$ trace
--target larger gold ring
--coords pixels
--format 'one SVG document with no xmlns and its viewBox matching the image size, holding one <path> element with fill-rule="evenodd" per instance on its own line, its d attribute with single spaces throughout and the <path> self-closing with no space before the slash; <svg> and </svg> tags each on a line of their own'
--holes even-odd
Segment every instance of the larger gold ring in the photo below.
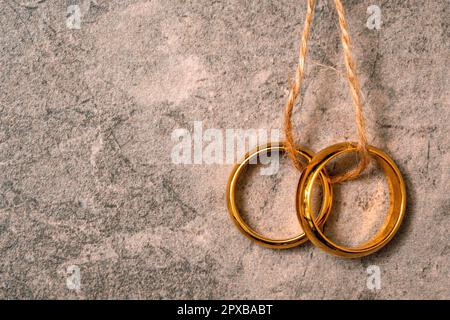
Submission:
<svg viewBox="0 0 450 320">
<path fill-rule="evenodd" d="M 239 176 L 252 159 L 261 155 L 276 152 L 282 153 L 287 151 L 283 143 L 277 143 L 258 147 L 254 150 L 246 154 L 243 161 L 235 166 L 230 176 L 226 193 L 228 209 L 233 221 L 241 232 L 250 239 L 266 247 L 278 249 L 285 249 L 294 247 L 302 244 L 307 241 L 306 235 L 302 233 L 292 238 L 279 240 L 268 238 L 251 229 L 243 219 L 236 205 L 236 188 Z M 319 227 L 323 226 L 331 211 L 332 197 L 332 190 L 330 182 L 324 171 L 319 173 L 323 190 L 323 197 L 321 209 L 315 223 Z M 309 162 L 312 158 L 313 153 L 303 148 L 297 146 L 297 153 Z"/>
<path fill-rule="evenodd" d="M 309 239 L 313 244 L 327 252 L 339 256 L 349 258 L 354 258 L 366 256 L 379 250 L 391 240 L 399 229 L 405 214 L 406 198 L 406 193 L 404 181 L 399 170 L 391 158 L 384 152 L 374 147 L 369 148 L 370 155 L 376 158 L 381 166 L 387 178 L 391 198 L 389 211 L 383 225 L 376 235 L 369 241 L 356 247 L 346 247 L 338 245 L 325 236 L 320 227 L 314 220 L 311 205 L 311 199 L 312 189 L 315 181 L 324 168 L 327 163 L 341 154 L 349 152 L 356 152 L 357 148 L 356 144 L 350 143 L 341 143 L 327 148 L 316 154 L 305 170 L 302 173 L 299 183 L 297 193 L 297 213 L 303 229 Z"/>
</svg>

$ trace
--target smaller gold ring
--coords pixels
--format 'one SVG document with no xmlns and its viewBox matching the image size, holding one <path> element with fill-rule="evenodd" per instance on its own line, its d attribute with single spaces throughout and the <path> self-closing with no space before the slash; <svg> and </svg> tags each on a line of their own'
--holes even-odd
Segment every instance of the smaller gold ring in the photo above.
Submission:
<svg viewBox="0 0 450 320">
<path fill-rule="evenodd" d="M 292 238 L 279 240 L 266 237 L 253 230 L 243 219 L 236 205 L 236 188 L 239 177 L 245 168 L 250 162 L 254 158 L 262 154 L 268 154 L 275 151 L 281 153 L 287 152 L 284 143 L 276 143 L 260 146 L 246 154 L 243 160 L 235 166 L 232 172 L 228 183 L 226 196 L 228 209 L 232 219 L 235 224 L 242 233 L 250 239 L 266 247 L 278 249 L 285 249 L 294 247 L 304 243 L 308 240 L 304 232 Z M 320 212 L 316 219 L 316 224 L 320 227 L 324 225 L 331 211 L 332 197 L 332 189 L 330 181 L 325 172 L 319 173 L 323 190 L 323 198 Z M 296 148 L 297 153 L 309 162 L 313 156 L 312 152 L 300 147 Z"/>
<path fill-rule="evenodd" d="M 311 194 L 314 183 L 318 176 L 323 170 L 326 164 L 338 156 L 345 153 L 357 151 L 357 145 L 353 143 L 341 143 L 329 147 L 316 154 L 301 175 L 297 191 L 297 213 L 303 229 L 309 239 L 313 244 L 327 252 L 335 255 L 347 258 L 356 258 L 366 256 L 379 250 L 387 244 L 394 236 L 400 227 L 405 214 L 406 198 L 406 190 L 404 182 L 400 172 L 392 159 L 384 152 L 374 147 L 369 147 L 369 152 L 372 157 L 376 158 L 383 170 L 386 176 L 390 192 L 390 207 L 387 216 L 383 225 L 378 232 L 372 239 L 365 243 L 355 247 L 346 247 L 338 245 L 325 236 L 318 224 L 314 221 L 311 206 Z"/>
</svg>

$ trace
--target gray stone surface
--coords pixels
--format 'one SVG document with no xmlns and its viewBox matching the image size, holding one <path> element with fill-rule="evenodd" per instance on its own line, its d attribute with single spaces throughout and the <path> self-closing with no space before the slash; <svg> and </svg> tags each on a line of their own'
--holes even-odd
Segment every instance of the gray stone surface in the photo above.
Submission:
<svg viewBox="0 0 450 320">
<path fill-rule="evenodd" d="M 388 151 L 397 162 L 408 185 L 407 217 L 397 237 L 382 251 L 365 259 L 343 260 L 326 254 L 309 244 L 287 251 L 275 251 L 262 248 L 245 239 L 232 225 L 226 209 L 224 192 L 231 165 L 178 165 L 171 163 L 172 131 L 178 128 L 192 129 L 193 121 L 203 121 L 204 128 L 280 128 L 288 75 L 295 67 L 299 31 L 303 24 L 305 6 L 302 0 L 264 1 L 179 1 L 171 0 L 99 1 L 1 0 L 0 9 L 0 298 L 272 298 L 309 299 L 450 298 L 449 257 L 450 206 L 449 67 L 449 4 L 448 0 L 421 1 L 345 1 L 366 102 L 366 113 L 371 143 Z M 317 64 L 330 65 L 344 73 L 335 11 L 331 1 L 319 1 L 313 30 L 305 97 L 294 118 L 299 142 L 316 151 L 330 144 L 355 138 L 352 107 L 345 80 L 333 70 Z M 336 188 L 335 210 L 326 230 L 341 242 L 358 243 L 369 237 L 380 222 L 389 201 L 383 177 L 375 168 L 373 174 Z M 285 159 L 277 177 L 249 176 L 248 183 L 242 185 L 242 206 L 251 225 L 274 236 L 292 235 L 298 230 L 293 200 L 298 175 Z M 366 28 L 367 8 L 370 4 L 381 5 L 383 23 L 380 32 Z M 82 18 L 80 31 L 66 28 L 67 6 L 80 3 Z M 366 287 L 367 266 L 380 266 L 382 290 L 372 291 Z M 77 291 L 67 288 L 67 268 L 73 265 L 80 267 L 82 287 Z"/>
</svg>

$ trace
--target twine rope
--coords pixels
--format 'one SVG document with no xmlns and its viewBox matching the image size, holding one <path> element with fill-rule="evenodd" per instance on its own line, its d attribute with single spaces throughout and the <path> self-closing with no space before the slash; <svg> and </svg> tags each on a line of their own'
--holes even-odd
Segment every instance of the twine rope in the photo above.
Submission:
<svg viewBox="0 0 450 320">
<path fill-rule="evenodd" d="M 357 166 L 353 169 L 345 173 L 330 178 L 332 183 L 339 183 L 356 178 L 365 170 L 370 161 L 364 116 L 362 110 L 362 97 L 360 85 L 356 71 L 356 65 L 353 58 L 351 42 L 348 27 L 345 16 L 345 11 L 343 6 L 341 0 L 334 0 L 335 6 L 338 14 L 341 33 L 341 40 L 344 53 L 344 57 L 350 91 L 355 111 L 355 119 L 358 136 L 358 152 L 360 160 Z M 300 92 L 304 77 L 305 69 L 305 63 L 308 50 L 308 42 L 315 8 L 316 0 L 307 0 L 307 11 L 299 49 L 299 54 L 298 63 L 295 74 L 295 82 L 290 86 L 290 90 L 284 113 L 284 130 L 287 153 L 296 168 L 302 172 L 304 166 L 296 156 L 295 145 L 295 139 L 293 131 L 292 118 L 293 108 Z"/>
</svg>

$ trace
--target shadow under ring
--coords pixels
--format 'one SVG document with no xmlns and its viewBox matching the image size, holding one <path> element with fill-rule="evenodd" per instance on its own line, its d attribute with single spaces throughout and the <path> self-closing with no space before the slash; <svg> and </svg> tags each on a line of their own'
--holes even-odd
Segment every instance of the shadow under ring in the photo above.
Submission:
<svg viewBox="0 0 450 320">
<path fill-rule="evenodd" d="M 239 177 L 245 169 L 255 157 L 259 157 L 270 154 L 274 152 L 283 153 L 287 151 L 284 143 L 274 143 L 257 147 L 252 151 L 247 153 L 242 161 L 234 167 L 231 174 L 228 182 L 226 195 L 228 210 L 233 221 L 240 231 L 248 238 L 263 246 L 276 249 L 285 249 L 295 247 L 304 243 L 308 240 L 304 232 L 294 237 L 285 239 L 273 239 L 266 237 L 252 229 L 243 219 L 236 204 L 236 189 Z M 319 176 L 322 187 L 322 191 L 323 197 L 320 212 L 316 219 L 316 225 L 321 228 L 325 223 L 331 211 L 332 199 L 332 190 L 331 183 L 325 171 L 320 171 Z M 313 157 L 313 153 L 307 149 L 296 146 L 296 153 L 309 163 Z"/>
<path fill-rule="evenodd" d="M 373 238 L 365 243 L 354 247 L 347 247 L 339 245 L 335 243 L 325 236 L 320 225 L 316 223 L 312 212 L 311 203 L 312 189 L 317 178 L 324 169 L 326 164 L 340 155 L 350 152 L 357 152 L 357 145 L 354 143 L 341 143 L 329 147 L 316 154 L 301 175 L 297 191 L 297 200 L 296 202 L 297 214 L 303 229 L 310 241 L 315 245 L 328 253 L 342 257 L 349 258 L 356 258 L 369 255 L 379 250 L 390 242 L 400 227 L 405 214 L 406 198 L 406 190 L 404 182 L 400 172 L 393 160 L 383 151 L 371 146 L 369 148 L 369 154 L 376 159 L 382 168 L 386 176 L 390 192 L 390 207 L 386 218 L 381 228 Z"/>
</svg>

